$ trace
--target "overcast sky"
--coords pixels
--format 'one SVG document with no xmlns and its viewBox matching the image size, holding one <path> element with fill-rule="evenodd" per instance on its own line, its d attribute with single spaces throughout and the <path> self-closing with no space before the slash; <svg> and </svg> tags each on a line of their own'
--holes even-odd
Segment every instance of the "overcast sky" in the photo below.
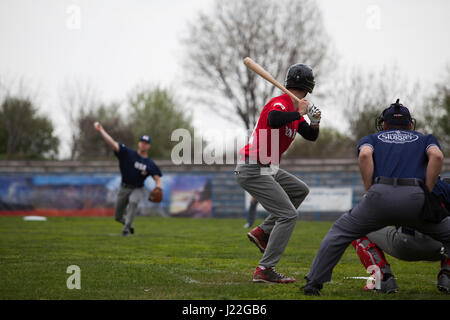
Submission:
<svg viewBox="0 0 450 320">
<path fill-rule="evenodd" d="M 186 22 L 192 19 L 199 10 L 209 10 L 214 0 L 173 0 L 167 1 L 145 0 L 88 0 L 84 1 L 42 0 L 0 0 L 0 79 L 7 82 L 23 78 L 33 90 L 38 92 L 38 100 L 42 111 L 50 115 L 57 125 L 57 133 L 66 142 L 68 134 L 63 113 L 59 106 L 60 92 L 65 83 L 76 81 L 90 85 L 98 92 L 99 98 L 105 101 L 124 101 L 130 90 L 140 83 L 160 84 L 174 88 L 184 74 L 179 65 L 182 58 L 180 37 L 185 30 Z M 422 86 L 429 87 L 442 77 L 445 66 L 450 64 L 450 1 L 444 0 L 423 1 L 419 0 L 338 0 L 316 0 L 323 14 L 325 24 L 344 68 L 361 67 L 372 70 L 379 69 L 386 65 L 398 65 L 402 73 L 413 81 L 420 81 Z M 234 126 L 205 113 L 199 108 L 194 109 L 194 126 L 203 130 L 214 128 L 229 128 Z M 63 145 L 63 153 L 68 151 Z"/>
</svg>

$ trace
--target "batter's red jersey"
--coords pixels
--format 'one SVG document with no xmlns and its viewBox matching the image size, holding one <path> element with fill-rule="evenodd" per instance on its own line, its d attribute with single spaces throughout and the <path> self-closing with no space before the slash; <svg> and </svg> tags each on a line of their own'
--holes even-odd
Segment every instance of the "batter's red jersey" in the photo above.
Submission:
<svg viewBox="0 0 450 320">
<path fill-rule="evenodd" d="M 297 130 L 300 123 L 306 121 L 302 115 L 299 120 L 296 120 L 280 128 L 276 129 L 269 126 L 268 121 L 268 116 L 269 112 L 276 110 L 284 112 L 291 112 L 296 111 L 291 98 L 286 93 L 270 100 L 264 107 L 254 130 L 249 140 L 249 143 L 240 150 L 240 155 L 251 159 L 263 164 L 270 164 L 278 165 L 281 159 L 281 155 L 288 149 L 296 136 Z"/>
</svg>

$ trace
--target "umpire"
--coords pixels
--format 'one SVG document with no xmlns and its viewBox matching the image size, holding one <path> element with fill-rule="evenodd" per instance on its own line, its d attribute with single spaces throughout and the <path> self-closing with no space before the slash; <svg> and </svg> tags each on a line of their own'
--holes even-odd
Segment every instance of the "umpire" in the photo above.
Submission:
<svg viewBox="0 0 450 320">
<path fill-rule="evenodd" d="M 134 234 L 134 229 L 133 222 L 137 209 L 139 203 L 144 196 L 144 192 L 143 188 L 145 179 L 151 175 L 155 181 L 157 187 L 161 188 L 161 180 L 162 174 L 160 168 L 148 157 L 148 152 L 151 147 L 151 138 L 145 135 L 140 138 L 137 151 L 131 149 L 117 142 L 103 129 L 102 125 L 97 122 L 94 125 L 95 129 L 99 131 L 106 142 L 113 148 L 115 156 L 118 157 L 122 183 L 119 190 L 115 207 L 115 220 L 124 225 L 122 232 L 122 236 L 128 236 L 129 233 Z M 124 216 L 128 206 L 128 215 Z"/>
<path fill-rule="evenodd" d="M 448 217 L 437 223 L 426 222 L 420 218 L 425 197 L 424 192 L 420 185 L 424 182 L 428 189 L 432 190 L 439 176 L 443 163 L 443 156 L 436 138 L 432 135 L 425 135 L 412 130 L 413 120 L 408 109 L 402 105 L 398 101 L 383 111 L 380 122 L 383 127 L 383 131 L 367 136 L 361 139 L 358 146 L 358 160 L 366 194 L 362 200 L 351 210 L 343 215 L 335 222 L 322 242 L 309 272 L 306 277 L 307 283 L 303 288 L 305 295 L 319 295 L 324 283 L 331 280 L 332 271 L 351 242 L 367 234 L 387 226 L 394 225 L 406 226 L 428 235 L 442 243 L 447 253 L 450 253 L 450 218 Z M 450 273 L 444 271 L 444 276 L 448 278 Z"/>
</svg>

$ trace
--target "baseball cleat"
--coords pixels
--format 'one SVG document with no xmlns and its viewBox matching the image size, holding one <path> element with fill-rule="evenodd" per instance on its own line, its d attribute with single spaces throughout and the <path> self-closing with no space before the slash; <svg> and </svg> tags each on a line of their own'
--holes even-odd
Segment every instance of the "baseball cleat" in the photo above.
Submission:
<svg viewBox="0 0 450 320">
<path fill-rule="evenodd" d="M 283 283 L 283 284 L 296 282 L 294 277 L 288 277 L 278 272 L 272 267 L 273 268 L 268 268 L 262 269 L 258 266 L 255 271 L 255 272 L 253 276 L 253 282 L 262 283 Z"/>
<path fill-rule="evenodd" d="M 129 233 L 127 230 L 123 230 L 122 232 L 122 236 L 126 237 L 127 235 L 128 237 Z"/>
<path fill-rule="evenodd" d="M 373 290 L 374 292 L 386 294 L 395 293 L 399 291 L 398 285 L 394 276 L 389 274 L 390 275 L 386 274 L 384 275 L 386 279 L 382 280 L 380 284 L 380 289 L 364 287 L 364 290 L 367 291 Z"/>
<path fill-rule="evenodd" d="M 437 286 L 438 290 L 443 292 L 450 293 L 450 272 L 449 272 L 445 270 L 441 270 L 441 271 L 438 276 Z"/>
<path fill-rule="evenodd" d="M 302 288 L 304 292 L 305 295 L 312 296 L 320 296 L 321 294 L 320 290 L 323 288 L 323 285 L 318 283 L 315 281 L 310 281 L 310 280 L 306 278 L 307 279 L 307 283 Z"/>
<path fill-rule="evenodd" d="M 247 233 L 247 237 L 248 237 L 250 241 L 254 243 L 262 253 L 264 253 L 267 246 L 267 243 L 269 239 L 269 235 L 264 232 L 261 228 L 257 227 Z"/>
<path fill-rule="evenodd" d="M 130 234 L 134 234 L 134 227 L 130 227 L 129 230 Z"/>
<path fill-rule="evenodd" d="M 386 280 L 381 281 L 381 286 L 380 290 L 377 290 L 377 292 L 389 294 L 398 292 L 398 285 L 394 276 L 392 276 Z"/>
</svg>

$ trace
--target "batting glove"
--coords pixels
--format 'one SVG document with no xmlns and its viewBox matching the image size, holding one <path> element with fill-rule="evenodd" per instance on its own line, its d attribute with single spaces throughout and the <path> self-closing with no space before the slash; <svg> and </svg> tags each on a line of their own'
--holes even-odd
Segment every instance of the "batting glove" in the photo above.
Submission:
<svg viewBox="0 0 450 320">
<path fill-rule="evenodd" d="M 310 104 L 308 107 L 307 111 L 307 115 L 310 120 L 310 124 L 313 125 L 319 125 L 321 118 L 321 110 L 316 106 L 314 104 Z"/>
</svg>

